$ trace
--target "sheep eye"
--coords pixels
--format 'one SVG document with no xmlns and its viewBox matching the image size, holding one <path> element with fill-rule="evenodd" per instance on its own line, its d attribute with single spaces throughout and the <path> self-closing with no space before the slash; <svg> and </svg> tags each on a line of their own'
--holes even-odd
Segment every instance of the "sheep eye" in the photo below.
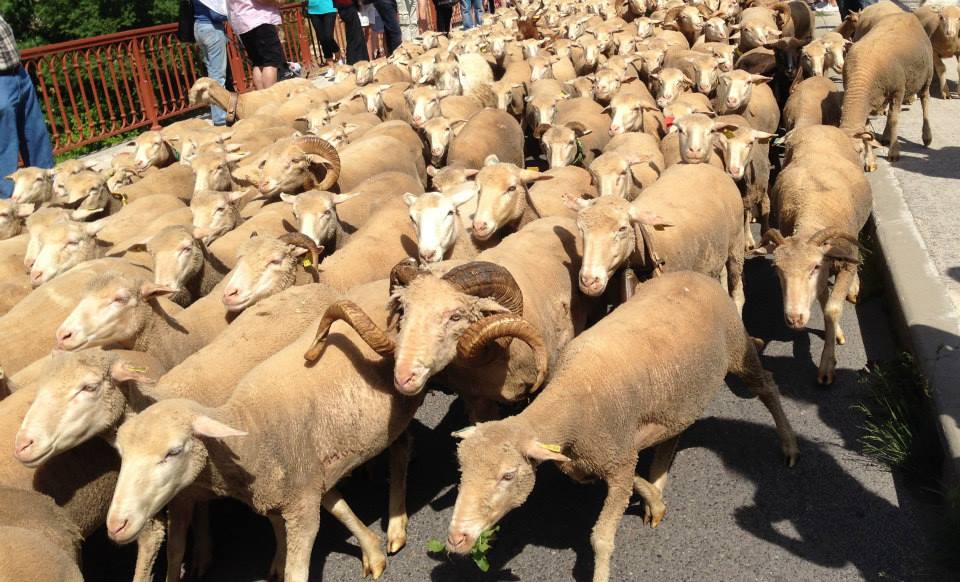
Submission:
<svg viewBox="0 0 960 582">
<path fill-rule="evenodd" d="M 166 454 L 165 459 L 180 455 L 183 451 L 183 447 L 182 445 L 170 449 Z"/>
<path fill-rule="evenodd" d="M 622 225 L 618 230 L 619 233 L 627 233 L 628 229 L 628 226 L 626 225 Z"/>
<path fill-rule="evenodd" d="M 114 297 L 113 302 L 119 304 L 123 304 L 127 302 L 127 298 L 124 296 L 119 295 Z"/>
<path fill-rule="evenodd" d="M 187 253 L 190 249 L 189 245 L 185 247 L 183 247 L 179 250 L 179 254 L 182 255 Z"/>
<path fill-rule="evenodd" d="M 97 384 L 88 384 L 84 386 L 83 386 L 81 390 L 83 392 L 87 392 L 91 393 L 96 391 L 99 387 L 99 385 Z"/>
<path fill-rule="evenodd" d="M 225 209 L 225 208 L 221 206 L 222 207 L 217 207 L 214 211 L 214 213 L 222 213 Z"/>
<path fill-rule="evenodd" d="M 447 216 L 450 217 L 454 216 L 454 209 L 453 211 L 452 209 L 448 211 Z"/>
<path fill-rule="evenodd" d="M 461 321 L 462 317 L 463 316 L 459 313 L 454 313 L 448 318 L 452 322 L 457 322 Z"/>
<path fill-rule="evenodd" d="M 501 480 L 504 481 L 511 481 L 515 478 L 517 474 L 517 470 L 515 469 L 510 471 L 506 472 L 501 476 Z"/>
<path fill-rule="evenodd" d="M 280 258 L 275 258 L 269 262 L 272 265 L 279 265 L 282 263 L 282 259 Z"/>
<path fill-rule="evenodd" d="M 328 216 L 331 214 L 331 210 L 329 208 L 322 213 L 322 215 L 327 216 Z"/>
</svg>

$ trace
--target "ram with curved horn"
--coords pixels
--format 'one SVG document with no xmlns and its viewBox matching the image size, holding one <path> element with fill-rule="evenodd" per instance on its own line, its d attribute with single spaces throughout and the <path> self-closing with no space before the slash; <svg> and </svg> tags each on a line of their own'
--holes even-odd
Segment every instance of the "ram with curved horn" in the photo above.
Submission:
<svg viewBox="0 0 960 582">
<path fill-rule="evenodd" d="M 806 142 L 796 145 L 803 155 L 795 158 L 778 176 L 771 193 L 772 215 L 779 217 L 779 229 L 770 229 L 764 235 L 758 254 L 773 253 L 773 259 L 782 287 L 785 320 L 790 329 L 803 330 L 809 322 L 814 298 L 819 300 L 824 316 L 824 345 L 818 372 L 818 381 L 822 384 L 832 384 L 836 365 L 835 345 L 845 343 L 845 337 L 840 325 L 844 298 L 855 304 L 859 293 L 858 263 L 859 259 L 857 236 L 869 216 L 872 206 L 871 188 L 858 164 L 828 149 L 823 150 L 823 142 L 811 143 Z M 836 276 L 831 290 L 829 281 L 830 276 Z"/>
<path fill-rule="evenodd" d="M 255 182 L 263 196 L 278 196 L 282 193 L 296 193 L 312 189 L 323 190 L 331 190 L 338 182 L 341 172 L 341 160 L 336 148 L 321 138 L 312 136 L 301 136 L 284 140 L 265 150 L 250 163 L 243 162 L 234 176 L 240 180 L 253 182 L 253 175 L 257 176 Z M 258 167 L 250 168 L 255 162 Z"/>
<path fill-rule="evenodd" d="M 340 302 L 328 309 L 311 349 L 304 355 L 309 361 L 321 356 L 327 331 L 334 320 L 349 322 L 376 352 L 394 357 L 394 385 L 399 392 L 412 396 L 422 392 L 430 378 L 442 372 L 445 386 L 453 388 L 465 399 L 471 419 L 479 420 L 497 417 L 496 403 L 518 402 L 536 392 L 565 345 L 584 328 L 591 300 L 574 292 L 580 259 L 576 249 L 576 225 L 570 218 L 552 217 L 535 221 L 518 233 L 507 237 L 501 244 L 478 255 L 477 260 L 454 268 L 441 277 L 434 271 L 419 270 L 411 260 L 395 266 L 391 275 L 391 322 L 397 329 L 394 340 L 393 332 L 377 328 L 370 319 L 352 305 Z"/>
</svg>

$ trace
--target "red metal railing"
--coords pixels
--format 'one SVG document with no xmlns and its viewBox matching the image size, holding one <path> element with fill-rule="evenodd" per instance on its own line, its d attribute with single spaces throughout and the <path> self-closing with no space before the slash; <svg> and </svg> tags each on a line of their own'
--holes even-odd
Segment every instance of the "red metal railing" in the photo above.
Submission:
<svg viewBox="0 0 960 582">
<path fill-rule="evenodd" d="M 182 43 L 176 38 L 177 25 L 172 23 L 28 49 L 22 52 L 23 66 L 34 79 L 38 95 L 46 116 L 55 153 L 61 153 L 126 132 L 147 126 L 157 129 L 160 121 L 188 113 L 192 108 L 188 100 L 189 88 L 205 71 L 194 45 Z M 304 14 L 304 2 L 286 5 L 282 10 L 281 38 L 287 59 L 301 63 L 307 71 L 323 61 L 312 28 Z M 239 41 L 228 27 L 228 62 L 235 89 L 242 92 L 252 89 L 251 71 Z M 436 29 L 436 13 L 432 2 L 428 0 L 427 22 L 430 29 Z M 346 47 L 343 24 L 338 19 L 334 36 L 341 47 Z M 454 20 L 459 21 L 459 8 L 454 11 Z"/>
</svg>

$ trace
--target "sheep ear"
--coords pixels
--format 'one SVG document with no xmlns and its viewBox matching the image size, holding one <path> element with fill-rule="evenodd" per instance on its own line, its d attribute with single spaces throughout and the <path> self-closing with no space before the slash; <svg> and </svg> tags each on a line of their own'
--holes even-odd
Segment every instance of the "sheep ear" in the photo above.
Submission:
<svg viewBox="0 0 960 582">
<path fill-rule="evenodd" d="M 94 236 L 102 230 L 107 224 L 107 217 L 99 220 L 89 223 L 84 224 L 84 229 L 87 235 Z M 100 210 L 96 210 L 92 212 L 97 212 Z"/>
<path fill-rule="evenodd" d="M 411 192 L 407 192 L 403 194 L 402 198 L 405 204 L 409 207 L 416 203 L 419 196 Z"/>
<path fill-rule="evenodd" d="M 234 191 L 226 193 L 226 196 L 229 202 L 237 202 L 242 198 L 248 193 L 245 191 Z"/>
<path fill-rule="evenodd" d="M 282 193 L 281 192 L 280 197 L 282 201 L 290 204 L 294 204 L 298 196 L 291 194 L 286 193 Z"/>
<path fill-rule="evenodd" d="M 298 258 L 306 254 L 310 250 L 300 246 L 288 245 L 287 247 L 292 257 Z M 321 244 L 318 248 L 318 255 L 323 252 L 323 247 Z"/>
<path fill-rule="evenodd" d="M 658 230 L 673 225 L 667 222 L 661 217 L 654 213 L 641 210 L 632 205 L 630 205 L 629 214 L 631 222 L 635 224 L 643 224 L 653 226 Z"/>
<path fill-rule="evenodd" d="M 759 84 L 766 83 L 773 80 L 773 78 L 767 76 L 756 74 L 751 74 L 750 81 L 755 84 Z"/>
<path fill-rule="evenodd" d="M 195 435 L 213 438 L 222 438 L 236 436 L 246 436 L 248 433 L 233 428 L 223 423 L 204 415 L 200 415 L 195 418 L 192 423 L 192 430 Z"/>
<path fill-rule="evenodd" d="M 455 135 L 459 135 L 459 134 L 465 126 L 468 120 L 456 120 L 450 124 L 451 129 Z"/>
<path fill-rule="evenodd" d="M 116 360 L 110 368 L 110 375 L 114 382 L 119 383 L 129 382 L 146 383 L 155 383 L 156 379 L 151 377 L 146 374 L 148 370 L 146 367 L 138 367 L 122 360 Z"/>
<path fill-rule="evenodd" d="M 592 130 L 588 128 L 582 123 L 578 121 L 570 121 L 564 124 L 565 126 L 573 131 L 577 137 L 581 137 L 591 134 Z"/>
<path fill-rule="evenodd" d="M 432 165 L 428 165 L 426 168 L 426 172 L 430 177 L 434 177 L 438 174 L 438 170 Z"/>
<path fill-rule="evenodd" d="M 151 299 L 166 295 L 174 294 L 177 290 L 169 287 L 163 286 L 150 282 L 144 282 L 141 286 L 140 292 L 143 299 Z"/>
<path fill-rule="evenodd" d="M 468 202 L 476 196 L 478 192 L 474 183 L 467 182 L 459 186 L 449 197 L 454 206 L 458 207 Z"/>
<path fill-rule="evenodd" d="M 562 447 L 558 445 L 546 444 L 534 440 L 529 442 L 524 448 L 523 453 L 527 458 L 539 462 L 551 461 L 558 462 L 569 462 L 572 460 L 561 453 Z"/>
<path fill-rule="evenodd" d="M 550 180 L 554 178 L 554 176 L 545 174 L 537 171 L 525 170 L 521 170 L 520 175 L 521 180 L 526 184 L 533 182 L 541 181 L 546 180 Z"/>
<path fill-rule="evenodd" d="M 489 154 L 484 160 L 484 166 L 492 166 L 500 163 L 499 157 L 495 154 Z"/>
<path fill-rule="evenodd" d="M 777 135 L 775 133 L 771 133 L 755 130 L 753 130 L 752 135 L 753 140 L 759 143 L 764 144 L 768 143 L 768 142 Z"/>
<path fill-rule="evenodd" d="M 476 425 L 466 427 L 457 431 L 452 432 L 451 435 L 455 438 L 461 440 L 468 438 L 474 434 L 476 430 Z"/>
<path fill-rule="evenodd" d="M 575 195 L 570 193 L 565 193 L 561 196 L 563 197 L 564 205 L 569 209 L 575 212 L 578 212 L 591 206 L 592 201 Z"/>
<path fill-rule="evenodd" d="M 249 152 L 245 152 L 241 151 L 240 152 L 234 151 L 235 152 L 230 152 L 225 155 L 225 160 L 229 163 L 234 163 L 239 161 L 243 159 L 249 155 Z"/>
<path fill-rule="evenodd" d="M 354 193 L 341 193 L 333 195 L 333 201 L 334 205 L 338 205 L 354 198 L 360 195 L 360 192 L 356 192 Z"/>
</svg>

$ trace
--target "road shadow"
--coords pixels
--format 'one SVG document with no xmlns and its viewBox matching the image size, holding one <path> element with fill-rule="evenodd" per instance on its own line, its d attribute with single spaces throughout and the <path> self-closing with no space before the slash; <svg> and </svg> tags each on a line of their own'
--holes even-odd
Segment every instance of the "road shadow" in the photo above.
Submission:
<svg viewBox="0 0 960 582">
<path fill-rule="evenodd" d="M 797 466 L 788 470 L 780 463 L 765 461 L 745 452 L 776 443 L 778 438 L 772 426 L 739 420 L 706 418 L 699 421 L 685 433 L 681 440 L 681 448 L 702 447 L 716 453 L 727 469 L 752 482 L 756 487 L 752 505 L 745 505 L 733 511 L 737 525 L 763 542 L 775 545 L 805 560 L 823 567 L 839 569 L 852 564 L 867 581 L 918 580 L 926 570 L 921 540 L 912 539 L 903 532 L 915 529 L 909 514 L 867 489 L 851 476 L 817 443 L 799 436 L 800 457 Z"/>
<path fill-rule="evenodd" d="M 960 146 L 949 145 L 933 149 L 900 136 L 899 138 L 902 157 L 897 161 L 890 164 L 898 169 L 927 177 L 944 178 L 951 179 L 956 178 L 957 166 L 960 161 Z"/>
</svg>

